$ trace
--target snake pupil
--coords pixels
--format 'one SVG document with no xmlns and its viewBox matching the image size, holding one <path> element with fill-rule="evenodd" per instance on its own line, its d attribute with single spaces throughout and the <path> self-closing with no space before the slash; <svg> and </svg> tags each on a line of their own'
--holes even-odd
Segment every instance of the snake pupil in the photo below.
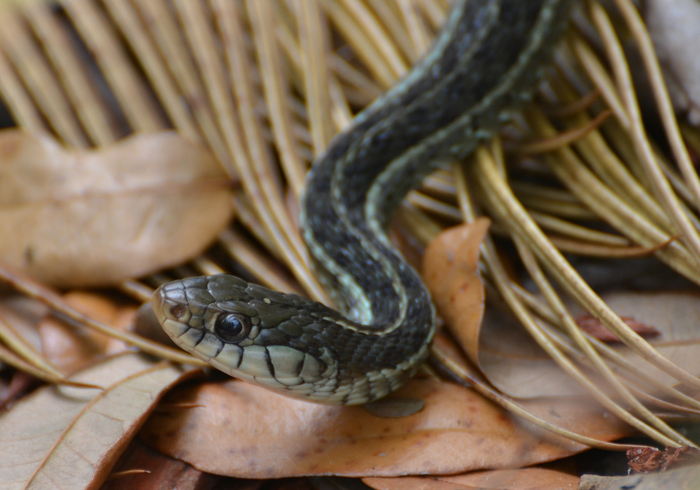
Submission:
<svg viewBox="0 0 700 490">
<path fill-rule="evenodd" d="M 250 330 L 250 320 L 245 315 L 237 314 L 229 314 L 227 315 L 220 315 L 216 320 L 214 330 L 215 334 L 223 341 L 228 342 L 232 342 L 240 340 L 247 336 L 247 335 Z"/>
</svg>

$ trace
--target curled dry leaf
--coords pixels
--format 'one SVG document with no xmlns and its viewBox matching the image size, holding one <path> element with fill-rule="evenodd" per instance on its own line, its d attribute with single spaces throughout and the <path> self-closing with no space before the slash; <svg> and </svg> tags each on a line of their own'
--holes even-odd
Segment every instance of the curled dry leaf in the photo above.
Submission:
<svg viewBox="0 0 700 490">
<path fill-rule="evenodd" d="M 0 489 L 9 488 L 37 489 L 54 488 L 78 490 L 86 487 L 97 488 L 105 478 L 121 453 L 163 393 L 188 373 L 165 362 L 153 362 L 138 354 L 130 353 L 111 358 L 75 375 L 72 380 L 104 386 L 104 390 L 46 386 L 20 401 L 10 411 L 0 415 Z"/>
<path fill-rule="evenodd" d="M 364 478 L 363 482 L 376 490 L 475 490 L 479 489 L 538 490 L 561 490 L 567 488 L 575 489 L 578 487 L 579 477 L 563 471 L 546 468 L 533 467 L 533 468 L 480 471 L 460 475 L 433 477 L 370 478 Z"/>
<path fill-rule="evenodd" d="M 543 396 L 559 396 L 583 393 L 551 360 L 536 344 L 517 321 L 503 312 L 489 310 L 484 313 L 484 290 L 478 271 L 479 249 L 489 223 L 487 219 L 479 219 L 472 224 L 453 227 L 440 234 L 428 247 L 423 259 L 423 277 L 431 293 L 439 314 L 445 321 L 451 333 L 472 362 L 476 365 L 495 387 L 508 395 L 520 398 L 533 398 Z"/>
<path fill-rule="evenodd" d="M 128 346 L 123 342 L 91 330 L 85 329 L 79 329 L 67 324 L 54 316 L 47 316 L 38 325 L 42 343 L 42 352 L 46 358 L 64 373 L 71 373 L 89 365 L 99 358 L 126 350 Z M 66 303 L 91 318 L 120 330 L 126 330 L 132 323 L 137 308 L 130 306 L 119 306 L 113 301 L 99 294 L 87 292 L 71 292 L 64 296 Z"/>
<path fill-rule="evenodd" d="M 521 423 L 471 390 L 451 383 L 425 379 L 414 379 L 391 396 L 420 398 L 426 404 L 421 411 L 403 418 L 380 418 L 361 407 L 325 406 L 284 397 L 237 380 L 177 388 L 166 400 L 169 404 L 184 403 L 197 408 L 161 410 L 154 413 L 139 434 L 140 438 L 159 451 L 184 461 L 205 472 L 243 478 L 275 478 L 308 475 L 379 476 L 454 474 L 485 468 L 517 467 L 554 460 L 583 450 L 584 446 L 557 437 Z M 531 400 L 527 406 L 532 412 L 570 430 L 602 440 L 611 440 L 629 433 L 629 429 L 613 416 L 604 417 L 601 408 L 580 400 Z"/>
<path fill-rule="evenodd" d="M 439 234 L 428 247 L 423 258 L 422 275 L 426 285 L 429 289 L 439 314 L 445 321 L 450 331 L 472 361 L 478 365 L 479 351 L 479 339 L 484 309 L 484 288 L 478 272 L 479 249 L 487 231 L 490 221 L 485 218 L 479 218 L 474 223 L 452 227 Z"/>
<path fill-rule="evenodd" d="M 95 151 L 68 151 L 48 136 L 39 136 L 15 130 L 0 131 L 0 236 L 12 238 L 0 241 L 0 260 L 25 271 L 43 283 L 64 287 L 107 285 L 182 262 L 197 255 L 216 238 L 232 217 L 232 195 L 228 178 L 210 152 L 173 132 L 134 135 L 113 146 Z"/>
</svg>

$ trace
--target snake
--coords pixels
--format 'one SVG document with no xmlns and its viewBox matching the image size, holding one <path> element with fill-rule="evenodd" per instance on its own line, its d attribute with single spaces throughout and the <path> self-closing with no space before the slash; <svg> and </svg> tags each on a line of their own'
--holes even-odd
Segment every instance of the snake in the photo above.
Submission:
<svg viewBox="0 0 700 490">
<path fill-rule="evenodd" d="M 151 305 L 163 329 L 179 347 L 229 375 L 288 396 L 321 403 L 347 405 L 364 404 L 379 399 L 402 386 L 427 359 L 436 327 L 436 313 L 429 293 L 418 274 L 392 245 L 386 227 L 406 194 L 432 171 L 468 156 L 482 142 L 493 136 L 531 97 L 550 64 L 554 46 L 567 23 L 574 0 L 455 0 L 429 52 L 397 83 L 356 116 L 348 127 L 336 136 L 308 173 L 300 202 L 300 230 L 309 251 L 311 265 L 338 309 L 333 309 L 302 296 L 275 291 L 228 274 L 184 278 L 161 285 L 153 294 Z"/>
</svg>

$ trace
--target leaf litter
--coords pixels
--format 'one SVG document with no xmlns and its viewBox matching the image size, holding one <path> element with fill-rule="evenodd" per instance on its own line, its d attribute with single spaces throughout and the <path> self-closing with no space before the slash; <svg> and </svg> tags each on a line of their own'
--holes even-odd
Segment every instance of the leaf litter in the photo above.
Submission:
<svg viewBox="0 0 700 490">
<path fill-rule="evenodd" d="M 509 352 L 505 357 L 506 364 L 504 369 L 504 373 L 510 370 L 511 375 L 515 374 L 520 371 L 521 371 L 520 366 L 517 362 L 518 362 L 517 356 Z M 558 402 L 545 401 L 539 400 L 533 400 L 532 403 L 541 403 L 541 407 L 546 407 L 547 410 L 552 410 L 558 415 L 560 415 L 560 411 L 558 411 L 556 407 Z M 488 333 L 488 329 L 484 329 L 481 335 L 477 334 L 472 336 L 472 340 L 477 340 L 474 344 L 474 350 L 476 353 L 479 348 L 478 342 L 480 341 L 479 336 L 482 341 L 485 336 L 486 338 L 486 333 Z M 501 336 L 500 340 L 506 338 L 510 339 L 511 335 L 507 332 L 498 332 L 500 333 L 491 337 L 492 339 L 497 340 Z M 488 353 L 491 349 L 483 349 L 483 343 L 481 348 L 482 360 L 482 368 L 484 364 L 483 359 L 483 354 Z M 181 408 L 177 410 L 184 412 L 189 411 L 195 412 L 204 408 L 193 408 L 188 410 L 184 410 Z M 515 377 L 511 383 L 511 386 L 519 384 L 519 379 Z M 215 427 L 213 430 L 217 432 L 221 432 L 221 427 Z M 471 314 L 470 317 L 472 322 L 474 321 L 474 317 L 478 315 Z M 517 347 L 517 343 L 511 342 L 512 347 Z M 268 403 L 274 405 L 277 399 L 273 399 L 273 401 Z M 413 393 L 409 393 L 410 397 L 415 397 L 415 393 L 411 392 Z M 525 388 L 531 389 L 534 385 L 530 385 Z M 415 416 L 420 416 L 422 412 L 418 412 Z M 463 482 L 460 484 L 464 484 L 466 489 L 467 482 Z M 469 299 L 475 302 L 473 297 L 469 297 Z M 533 374 L 531 371 L 527 376 L 532 376 Z M 101 273 L 101 277 L 105 277 L 103 273 Z M 546 378 L 542 378 L 546 381 L 550 381 Z M 468 327 L 474 329 L 479 327 Z M 494 361 L 493 366 L 497 365 Z M 484 370 L 488 372 L 488 368 Z M 455 487 L 451 485 L 451 489 Z M 499 335 L 504 333 L 505 335 Z M 566 380 L 569 378 L 563 378 Z M 506 415 L 501 415 L 504 417 Z M 286 443 L 289 444 L 289 441 Z"/>
</svg>

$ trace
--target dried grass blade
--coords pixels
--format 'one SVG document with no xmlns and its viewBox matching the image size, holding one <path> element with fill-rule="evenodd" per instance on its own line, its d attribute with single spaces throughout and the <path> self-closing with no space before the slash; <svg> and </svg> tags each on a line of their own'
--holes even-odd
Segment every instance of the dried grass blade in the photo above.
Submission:
<svg viewBox="0 0 700 490">
<path fill-rule="evenodd" d="M 522 207 L 495 168 L 485 150 L 477 150 L 477 162 L 476 169 L 482 183 L 488 183 L 488 187 L 493 193 L 492 199 L 501 199 L 507 210 L 503 215 L 509 217 L 510 222 L 541 260 L 550 274 L 591 314 L 644 359 L 684 384 L 695 389 L 700 388 L 700 379 L 685 371 L 663 356 L 640 336 L 629 328 L 592 290 L 565 259 L 551 244 Z"/>
<path fill-rule="evenodd" d="M 121 45 L 117 40 L 118 36 L 111 25 L 105 17 L 91 1 L 85 0 L 59 0 L 63 6 L 87 45 L 89 47 L 115 95 L 131 127 L 136 131 L 153 132 L 161 130 L 167 126 L 160 114 L 135 68 L 130 62 L 126 53 Z"/>
<path fill-rule="evenodd" d="M 177 90 L 176 83 L 161 59 L 156 47 L 148 35 L 149 31 L 139 17 L 133 6 L 129 2 L 110 0 L 105 0 L 105 6 L 131 46 L 154 89 L 175 127 L 185 135 L 195 141 L 201 141 L 202 137 L 192 120 L 191 115 Z M 216 141 L 210 141 L 210 145 L 216 154 L 221 145 L 217 146 Z"/>
<path fill-rule="evenodd" d="M 328 57 L 329 37 L 326 19 L 322 17 L 318 0 L 296 0 L 294 4 L 301 47 L 302 72 L 305 86 L 305 98 L 313 144 L 314 154 L 319 155 L 324 151 L 333 137 L 332 126 L 330 119 L 330 98 L 328 76 Z"/>
<path fill-rule="evenodd" d="M 14 71 L 4 52 L 0 49 L 0 91 L 6 104 L 14 119 L 24 130 L 32 132 L 46 132 L 47 129 L 36 106 L 32 103 L 31 98 L 26 91 L 17 75 Z"/>
<path fill-rule="evenodd" d="M 85 60 L 80 58 L 72 46 L 65 29 L 51 12 L 49 4 L 43 0 L 32 0 L 23 3 L 23 10 L 32 28 L 41 41 L 58 75 L 63 82 L 73 108 L 76 112 L 84 130 L 97 145 L 106 145 L 118 139 L 118 134 L 109 118 L 113 116 L 102 98 L 99 97 L 88 75 Z"/>
<path fill-rule="evenodd" d="M 224 48 L 232 77 L 236 78 L 234 89 L 241 122 L 253 160 L 249 160 L 241 141 L 236 143 L 237 152 L 234 161 L 241 176 L 241 181 L 261 224 L 278 252 L 311 297 L 327 304 L 329 300 L 326 294 L 305 265 L 306 251 L 297 232 L 293 228 L 285 207 L 282 205 L 279 186 L 276 182 L 268 151 L 263 144 L 257 118 L 253 110 L 255 98 L 250 78 L 246 75 L 251 72 L 247 56 L 243 49 L 245 45 L 242 39 L 243 28 L 240 14 L 234 3 L 221 0 L 212 0 L 222 34 Z"/>
<path fill-rule="evenodd" d="M 678 198 L 656 162 L 651 144 L 647 137 L 628 66 L 621 46 L 608 17 L 597 2 L 590 3 L 593 21 L 602 37 L 607 54 L 618 84 L 623 102 L 630 118 L 630 135 L 635 144 L 635 148 L 648 175 L 652 188 L 674 224 L 682 234 L 681 240 L 688 248 L 696 263 L 700 263 L 700 234 L 684 211 Z"/>
<path fill-rule="evenodd" d="M 685 179 L 686 184 L 692 193 L 696 207 L 700 206 L 700 180 L 683 141 L 670 97 L 652 41 L 636 6 L 628 0 L 614 0 L 620 10 L 639 48 L 652 89 L 671 150 Z M 594 1 L 590 7 L 598 13 L 594 15 L 605 15 L 601 5 Z"/>
<path fill-rule="evenodd" d="M 48 121 L 62 139 L 71 145 L 81 148 L 88 147 L 88 142 L 72 112 L 68 101 L 63 91 L 56 81 L 55 77 L 38 47 L 21 21 L 21 16 L 13 10 L 5 9 L 0 16 L 0 43 L 13 61 L 16 68 L 41 111 L 45 114 Z"/>
</svg>

